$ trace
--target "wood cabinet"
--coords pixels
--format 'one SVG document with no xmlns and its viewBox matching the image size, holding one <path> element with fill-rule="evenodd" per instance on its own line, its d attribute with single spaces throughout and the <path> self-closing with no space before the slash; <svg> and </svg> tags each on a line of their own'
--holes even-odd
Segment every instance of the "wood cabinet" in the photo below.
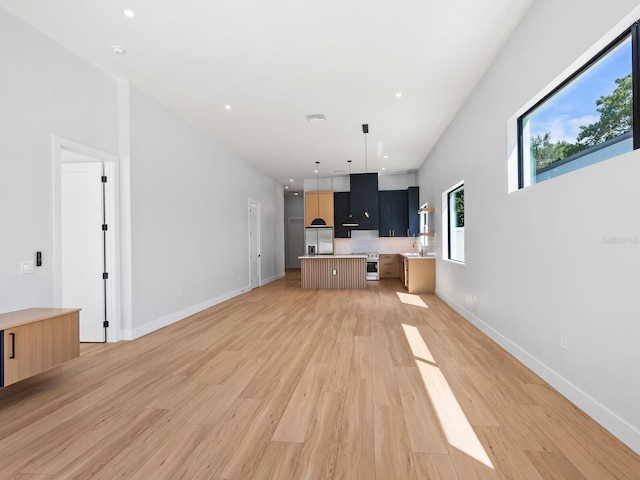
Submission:
<svg viewBox="0 0 640 480">
<path fill-rule="evenodd" d="M 407 200 L 408 222 L 408 227 L 409 231 L 408 235 L 411 237 L 417 237 L 419 234 L 420 224 L 420 220 L 418 211 L 419 207 L 419 187 L 415 186 L 416 187 L 409 187 L 407 190 Z"/>
<path fill-rule="evenodd" d="M 379 254 L 379 270 L 380 278 L 399 278 L 398 256 L 397 254 Z"/>
<path fill-rule="evenodd" d="M 378 186 L 378 173 L 373 174 L 350 174 L 350 196 L 351 212 L 359 223 L 359 227 L 353 227 L 352 230 L 379 230 L 379 209 Z M 367 218 L 364 214 L 365 210 L 369 215 Z"/>
<path fill-rule="evenodd" d="M 380 214 L 379 227 L 379 235 L 382 237 L 415 237 L 419 236 L 420 220 L 418 211 L 419 207 L 419 187 L 410 187 L 406 190 L 401 190 L 379 191 L 379 210 Z"/>
<path fill-rule="evenodd" d="M 379 198 L 379 237 L 406 237 L 408 233 L 408 223 L 407 190 L 391 190 L 389 191 L 380 191 L 378 196 Z"/>
<path fill-rule="evenodd" d="M 435 278 L 436 274 L 435 267 L 435 257 L 407 257 L 400 255 L 402 267 L 400 277 L 403 284 L 409 293 L 435 293 Z"/>
<path fill-rule="evenodd" d="M 1 355 L 0 374 L 0 387 L 10 385 L 23 379 L 37 374 L 79 356 L 79 309 L 32 308 L 0 315 L 0 350 Z"/>
<path fill-rule="evenodd" d="M 318 217 L 323 218 L 325 221 L 327 226 L 334 226 L 334 192 L 330 191 L 321 191 L 319 192 L 314 191 L 310 192 L 305 192 L 305 226 L 309 227 L 314 219 Z"/>
<path fill-rule="evenodd" d="M 351 227 L 343 227 L 342 224 L 347 218 L 350 212 L 350 192 L 334 192 L 334 234 L 335 238 L 350 238 Z"/>
</svg>

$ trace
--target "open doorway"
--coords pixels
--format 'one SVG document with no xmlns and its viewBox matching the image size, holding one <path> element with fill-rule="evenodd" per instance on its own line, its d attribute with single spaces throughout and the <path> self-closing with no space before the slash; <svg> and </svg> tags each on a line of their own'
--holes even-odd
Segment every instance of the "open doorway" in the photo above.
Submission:
<svg viewBox="0 0 640 480">
<path fill-rule="evenodd" d="M 80 308 L 80 342 L 116 341 L 120 339 L 120 328 L 118 275 L 119 253 L 118 244 L 117 187 L 117 157 L 67 139 L 54 137 L 54 295 L 57 306 Z"/>
</svg>

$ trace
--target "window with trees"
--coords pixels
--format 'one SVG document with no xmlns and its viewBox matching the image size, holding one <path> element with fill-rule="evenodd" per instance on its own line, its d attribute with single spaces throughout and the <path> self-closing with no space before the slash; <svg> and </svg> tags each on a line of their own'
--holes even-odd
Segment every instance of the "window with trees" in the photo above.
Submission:
<svg viewBox="0 0 640 480">
<path fill-rule="evenodd" d="M 519 189 L 607 159 L 638 148 L 636 125 L 638 117 L 634 100 L 639 95 L 634 90 L 634 77 L 640 74 L 634 70 L 632 52 L 637 41 L 637 23 L 518 119 Z"/>
<path fill-rule="evenodd" d="M 464 191 L 464 183 L 461 182 L 450 189 L 443 194 L 443 221 L 446 222 L 443 229 L 446 233 L 444 237 L 444 246 L 443 251 L 447 259 L 459 262 L 465 262 L 465 240 Z"/>
</svg>

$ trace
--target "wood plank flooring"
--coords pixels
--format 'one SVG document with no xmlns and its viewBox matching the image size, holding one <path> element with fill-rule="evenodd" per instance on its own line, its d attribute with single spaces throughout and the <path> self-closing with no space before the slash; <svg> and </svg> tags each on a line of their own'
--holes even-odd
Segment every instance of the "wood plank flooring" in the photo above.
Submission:
<svg viewBox="0 0 640 480">
<path fill-rule="evenodd" d="M 0 479 L 107 479 L 402 480 L 543 479 L 632 480 L 640 478 L 640 458 L 433 295 L 419 295 L 428 308 L 400 302 L 400 281 L 391 279 L 370 283 L 368 290 L 301 290 L 299 271 L 290 271 L 286 277 L 137 340 L 103 345 L 82 345 L 80 358 L 0 391 Z"/>
</svg>

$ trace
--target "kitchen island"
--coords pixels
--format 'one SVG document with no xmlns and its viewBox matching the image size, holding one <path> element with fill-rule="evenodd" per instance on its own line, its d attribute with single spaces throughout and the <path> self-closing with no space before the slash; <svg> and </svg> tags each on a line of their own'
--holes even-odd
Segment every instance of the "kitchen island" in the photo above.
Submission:
<svg viewBox="0 0 640 480">
<path fill-rule="evenodd" d="M 301 288 L 308 288 L 335 289 L 363 289 L 367 288 L 366 271 L 367 255 L 306 255 L 300 257 L 301 263 Z"/>
</svg>

